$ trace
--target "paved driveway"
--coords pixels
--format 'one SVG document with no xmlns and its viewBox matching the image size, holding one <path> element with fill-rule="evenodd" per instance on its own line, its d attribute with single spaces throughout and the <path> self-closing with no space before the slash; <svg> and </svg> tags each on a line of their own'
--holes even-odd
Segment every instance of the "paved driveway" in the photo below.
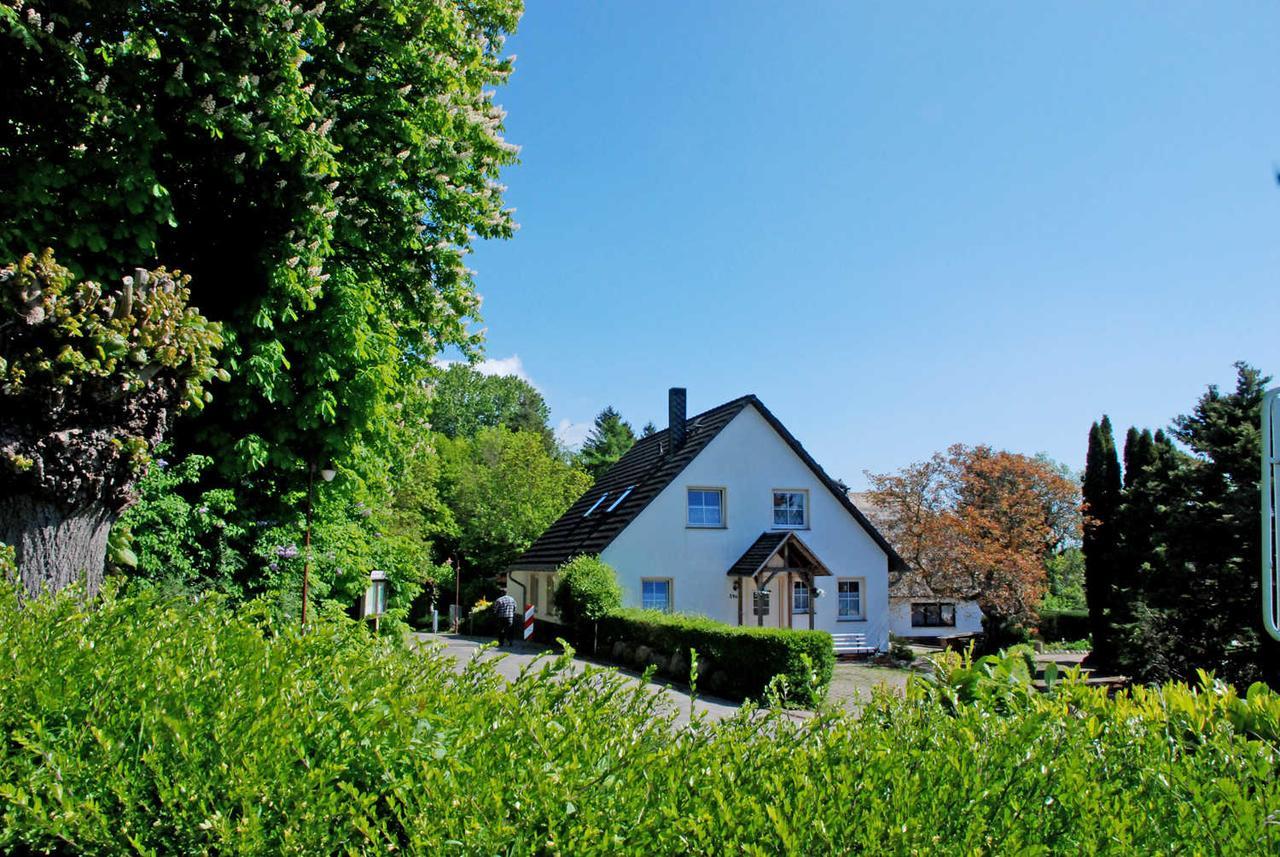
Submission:
<svg viewBox="0 0 1280 857">
<path fill-rule="evenodd" d="M 541 655 L 554 655 L 557 651 L 541 644 L 520 643 L 510 648 L 481 650 L 483 646 L 493 642 L 493 638 L 446 634 L 416 633 L 412 635 L 420 646 L 441 645 L 444 653 L 453 658 L 460 668 L 473 658 L 480 657 L 493 662 L 497 672 L 509 681 L 515 680 L 523 669 Z M 649 682 L 653 693 L 662 695 L 678 714 L 677 724 L 688 724 L 690 717 L 690 697 L 686 690 L 659 682 Z M 694 709 L 715 720 L 731 717 L 739 710 L 739 703 L 700 695 L 694 702 Z M 637 682 L 642 680 L 639 673 L 575 656 L 570 668 L 579 672 L 588 665 L 609 667 Z"/>
</svg>

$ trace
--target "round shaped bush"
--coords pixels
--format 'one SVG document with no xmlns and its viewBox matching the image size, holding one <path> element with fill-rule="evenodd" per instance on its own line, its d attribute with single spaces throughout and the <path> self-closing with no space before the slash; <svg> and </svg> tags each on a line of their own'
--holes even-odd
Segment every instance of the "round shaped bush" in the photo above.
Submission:
<svg viewBox="0 0 1280 857">
<path fill-rule="evenodd" d="M 575 558 L 560 567 L 557 574 L 558 582 L 554 598 L 556 607 L 563 622 L 571 626 L 581 626 L 598 621 L 611 611 L 619 609 L 622 603 L 622 593 L 615 570 L 596 556 L 583 555 Z"/>
</svg>

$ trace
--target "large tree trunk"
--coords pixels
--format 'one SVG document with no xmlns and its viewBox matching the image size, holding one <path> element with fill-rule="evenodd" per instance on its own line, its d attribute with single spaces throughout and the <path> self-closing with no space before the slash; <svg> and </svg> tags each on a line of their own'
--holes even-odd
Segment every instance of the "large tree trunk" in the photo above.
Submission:
<svg viewBox="0 0 1280 857">
<path fill-rule="evenodd" d="M 56 504 L 27 495 L 0 498 L 0 541 L 15 548 L 20 578 L 28 594 L 34 597 L 43 591 L 56 592 L 76 581 L 83 579 L 88 596 L 96 595 L 103 577 L 109 531 L 116 517 L 106 506 L 98 505 L 68 511 Z"/>
</svg>

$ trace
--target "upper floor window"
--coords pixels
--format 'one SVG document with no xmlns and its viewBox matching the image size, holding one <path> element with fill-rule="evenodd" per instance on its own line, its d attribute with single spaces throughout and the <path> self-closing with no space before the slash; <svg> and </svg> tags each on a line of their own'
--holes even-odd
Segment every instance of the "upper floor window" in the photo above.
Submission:
<svg viewBox="0 0 1280 857">
<path fill-rule="evenodd" d="M 773 495 L 773 523 L 775 527 L 798 528 L 804 528 L 808 526 L 807 508 L 808 504 L 808 491 L 802 490 L 774 490 Z"/>
<path fill-rule="evenodd" d="M 689 488 L 687 494 L 687 526 L 692 527 L 700 527 L 719 528 L 725 526 L 724 505 L 724 489 L 696 488 Z"/>
</svg>

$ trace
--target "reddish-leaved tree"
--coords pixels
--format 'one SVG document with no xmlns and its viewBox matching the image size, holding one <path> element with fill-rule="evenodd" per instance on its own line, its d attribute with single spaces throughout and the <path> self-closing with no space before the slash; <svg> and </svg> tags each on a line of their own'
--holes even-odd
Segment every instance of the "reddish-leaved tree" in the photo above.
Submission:
<svg viewBox="0 0 1280 857">
<path fill-rule="evenodd" d="M 935 592 L 944 597 L 976 600 L 988 617 L 1023 624 L 1033 624 L 1048 584 L 1044 559 L 1080 535 L 1080 501 L 1078 485 L 1049 460 L 976 446 L 958 445 L 892 474 L 867 474 L 873 487 L 869 497 L 878 510 L 876 523 L 889 541 Z"/>
</svg>

